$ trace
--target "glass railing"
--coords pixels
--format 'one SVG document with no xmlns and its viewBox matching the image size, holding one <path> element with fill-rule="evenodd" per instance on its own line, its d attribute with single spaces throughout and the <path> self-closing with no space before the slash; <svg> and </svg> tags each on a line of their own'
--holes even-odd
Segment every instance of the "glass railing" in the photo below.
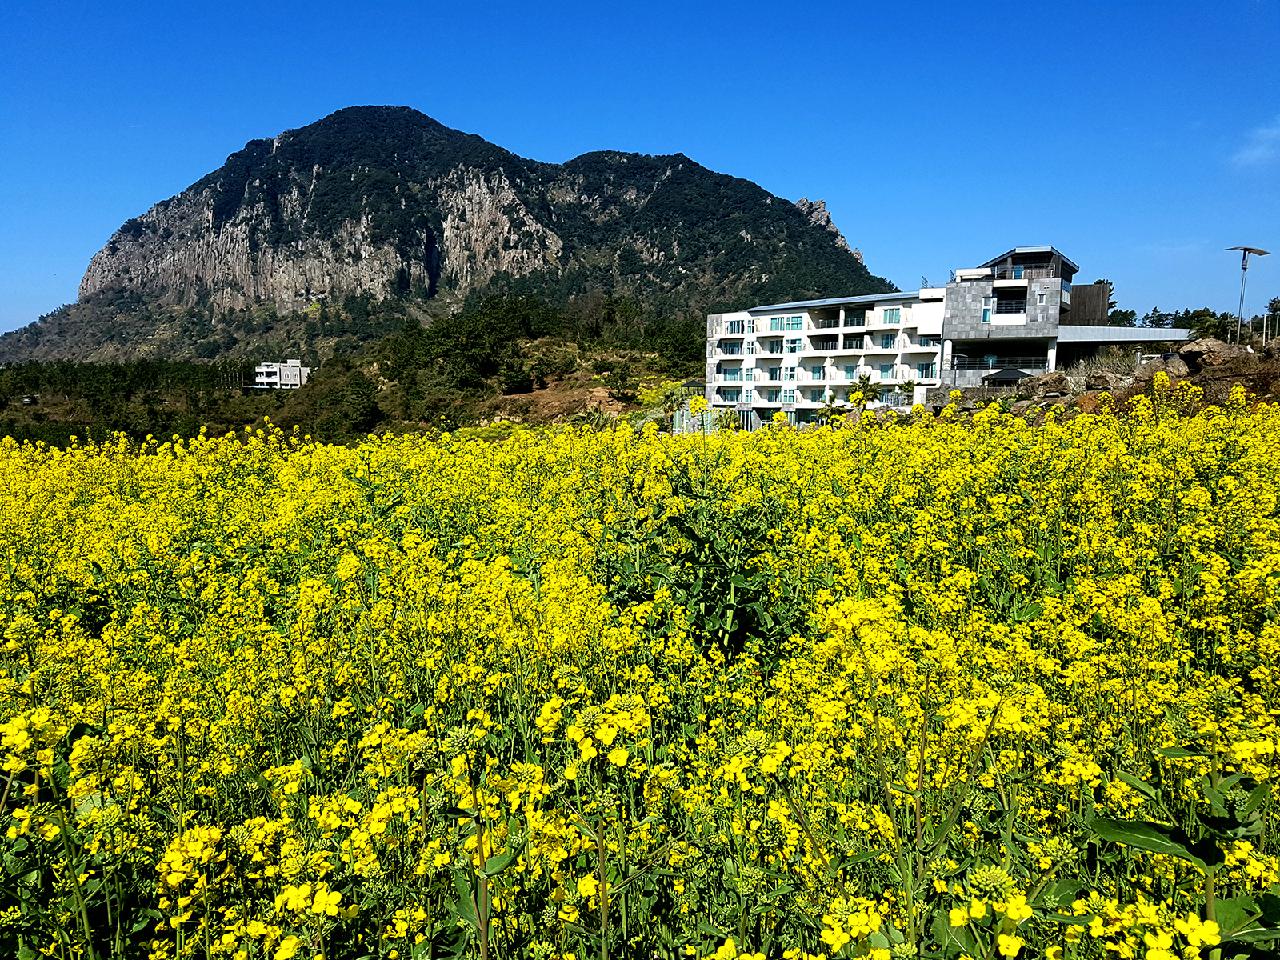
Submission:
<svg viewBox="0 0 1280 960">
<path fill-rule="evenodd" d="M 1058 274 L 1052 266 L 1013 266 L 1011 267 L 998 267 L 993 270 L 994 279 L 1011 279 L 1015 280 L 1055 278 Z"/>
<path fill-rule="evenodd" d="M 1025 370 L 1047 370 L 1047 359 L 1043 357 L 999 357 L 967 358 L 955 357 L 952 362 L 952 368 L 962 370 L 994 370 L 1006 368 L 1013 368 Z"/>
</svg>

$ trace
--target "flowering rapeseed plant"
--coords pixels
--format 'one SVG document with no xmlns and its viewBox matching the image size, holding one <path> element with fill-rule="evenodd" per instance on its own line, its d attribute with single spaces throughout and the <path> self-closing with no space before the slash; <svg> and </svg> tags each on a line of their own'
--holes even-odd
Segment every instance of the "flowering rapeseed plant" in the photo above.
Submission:
<svg viewBox="0 0 1280 960">
<path fill-rule="evenodd" d="M 264 429 L 238 437 L 132 445 L 123 439 L 62 449 L 0 442 L 0 952 L 14 957 L 361 957 L 1179 957 L 1263 950 L 1280 915 L 1274 814 L 1280 702 L 1280 409 L 1244 401 L 1191 413 L 1195 397 L 1167 389 L 1130 409 L 1030 425 L 996 410 L 833 429 L 663 436 L 634 430 L 521 432 L 500 443 L 403 436 L 329 447 Z"/>
</svg>

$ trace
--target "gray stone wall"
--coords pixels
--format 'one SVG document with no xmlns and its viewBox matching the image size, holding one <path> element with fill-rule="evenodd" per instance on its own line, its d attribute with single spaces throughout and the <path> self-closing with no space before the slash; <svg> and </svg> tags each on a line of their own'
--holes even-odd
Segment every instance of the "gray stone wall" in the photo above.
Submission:
<svg viewBox="0 0 1280 960">
<path fill-rule="evenodd" d="M 986 335 L 982 332 L 988 325 L 981 322 L 983 299 L 994 295 L 993 281 L 954 283 L 947 284 L 944 305 L 944 314 L 942 335 L 944 339 L 970 339 Z"/>
<path fill-rule="evenodd" d="M 1027 302 L 1028 326 L 1038 328 L 1042 335 L 1056 336 L 1061 308 L 1061 280 L 1052 278 L 1029 280 Z M 1044 295 L 1045 301 L 1043 305 L 1038 303 L 1040 293 Z"/>
<path fill-rule="evenodd" d="M 1061 280 L 1051 279 L 1029 280 L 1027 292 L 1027 324 L 1014 326 L 982 322 L 983 298 L 995 296 L 993 281 L 986 281 L 947 284 L 942 337 L 951 340 L 1007 340 L 1049 338 L 1056 336 L 1061 306 Z M 1039 305 L 1037 296 L 1043 292 L 1046 302 Z"/>
</svg>

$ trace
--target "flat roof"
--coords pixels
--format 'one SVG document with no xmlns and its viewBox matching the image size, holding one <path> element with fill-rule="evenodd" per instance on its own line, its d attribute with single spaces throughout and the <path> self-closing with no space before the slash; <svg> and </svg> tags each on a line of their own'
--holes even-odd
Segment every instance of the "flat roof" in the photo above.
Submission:
<svg viewBox="0 0 1280 960">
<path fill-rule="evenodd" d="M 920 290 L 903 292 L 810 300 L 758 306 L 750 308 L 745 312 L 753 313 L 816 308 L 849 304 L 875 303 L 880 301 L 914 299 L 920 298 Z"/>
<path fill-rule="evenodd" d="M 994 258 L 979 265 L 980 268 L 993 267 L 1000 261 L 1010 256 L 1021 254 L 1055 253 L 1075 271 L 1079 271 L 1079 266 L 1051 245 L 1034 245 L 1030 246 L 1018 246 Z"/>
<path fill-rule="evenodd" d="M 1164 328 L 1074 325 L 1058 325 L 1058 342 L 1089 343 L 1146 343 L 1190 340 L 1192 335 L 1190 329 L 1180 328 Z"/>
</svg>

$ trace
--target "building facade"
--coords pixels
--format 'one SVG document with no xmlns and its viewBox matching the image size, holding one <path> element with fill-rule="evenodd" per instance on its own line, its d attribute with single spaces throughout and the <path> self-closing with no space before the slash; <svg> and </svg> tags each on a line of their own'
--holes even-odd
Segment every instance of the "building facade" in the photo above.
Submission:
<svg viewBox="0 0 1280 960">
<path fill-rule="evenodd" d="M 312 368 L 303 366 L 299 359 L 290 359 L 283 362 L 268 362 L 255 365 L 254 389 L 297 389 L 307 383 Z"/>
<path fill-rule="evenodd" d="M 1059 340 L 1068 341 L 1077 353 L 1112 343 L 1128 344 L 1186 339 L 1187 330 L 1150 331 L 1102 326 L 1096 316 L 1074 318 L 1071 311 L 1072 281 L 1079 268 L 1052 246 L 1017 247 L 975 268 L 957 269 L 947 286 L 910 292 L 791 302 L 707 316 L 706 399 L 714 411 L 736 410 L 743 428 L 754 429 L 780 412 L 796 423 L 811 422 L 874 383 L 881 398 L 873 403 L 903 406 L 923 402 L 929 388 L 973 387 L 1032 375 L 1057 368 Z"/>
</svg>

